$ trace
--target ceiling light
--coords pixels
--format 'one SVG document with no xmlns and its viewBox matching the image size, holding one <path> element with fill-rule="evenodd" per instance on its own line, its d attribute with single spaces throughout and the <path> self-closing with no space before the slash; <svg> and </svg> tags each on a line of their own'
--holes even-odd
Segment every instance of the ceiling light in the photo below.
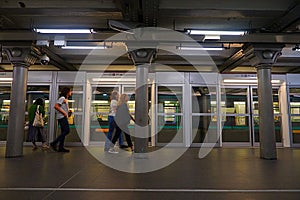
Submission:
<svg viewBox="0 0 300 200">
<path fill-rule="evenodd" d="M 35 32 L 42 33 L 94 33 L 94 30 L 92 29 L 34 29 Z"/>
<path fill-rule="evenodd" d="M 223 82 L 226 83 L 249 83 L 249 84 L 253 83 L 257 83 L 259 81 L 256 79 L 224 79 Z M 273 84 L 282 82 L 279 80 L 271 80 L 271 81 Z"/>
<path fill-rule="evenodd" d="M 220 40 L 220 35 L 205 35 L 204 38 L 204 40 Z"/>
<path fill-rule="evenodd" d="M 102 49 L 106 49 L 109 47 L 105 46 L 63 46 L 60 48 L 65 49 L 76 49 L 80 50 L 79 49 L 83 50 L 87 50 Z"/>
<path fill-rule="evenodd" d="M 12 81 L 14 79 L 12 78 L 8 78 L 2 77 L 4 78 L 0 78 L 0 81 Z"/>
<path fill-rule="evenodd" d="M 178 46 L 177 49 L 184 50 L 195 50 L 202 51 L 200 50 L 205 51 L 220 51 L 225 49 L 222 47 L 198 47 L 200 46 L 195 47 L 183 46 Z"/>
<path fill-rule="evenodd" d="M 187 30 L 187 33 L 191 35 L 216 35 L 214 36 L 219 35 L 243 35 L 247 32 L 243 31 L 220 31 L 204 30 Z"/>
</svg>

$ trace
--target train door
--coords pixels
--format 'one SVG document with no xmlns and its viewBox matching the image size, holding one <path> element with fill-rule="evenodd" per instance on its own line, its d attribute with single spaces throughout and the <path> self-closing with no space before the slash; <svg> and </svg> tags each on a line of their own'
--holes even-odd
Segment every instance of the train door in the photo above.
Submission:
<svg viewBox="0 0 300 200">
<path fill-rule="evenodd" d="M 167 144 L 173 146 L 185 146 L 184 126 L 183 113 L 184 112 L 183 107 L 183 85 L 167 84 L 162 85 L 157 85 L 156 87 L 157 101 L 156 99 L 157 104 L 156 113 L 156 142 L 157 146 L 163 146 Z"/>
<path fill-rule="evenodd" d="M 251 114 L 252 114 L 251 118 L 253 123 L 252 134 L 252 139 L 254 147 L 259 145 L 259 119 L 258 100 L 258 96 L 257 87 L 251 87 L 251 101 L 252 107 L 251 105 L 252 110 Z M 275 125 L 275 132 L 276 142 L 278 146 L 282 146 L 282 138 L 281 121 L 282 123 L 281 117 L 281 113 L 279 105 L 279 88 L 277 88 L 273 86 L 272 90 L 273 102 L 274 119 Z"/>
<path fill-rule="evenodd" d="M 11 85 L 10 83 L 6 83 L 0 82 L 0 141 L 1 143 L 6 141 L 7 135 L 8 124 L 9 116 L 10 103 L 11 91 Z"/>
<path fill-rule="evenodd" d="M 192 117 L 190 121 L 192 129 L 192 137 L 191 146 L 202 146 L 203 144 L 206 146 L 215 146 L 219 141 L 218 120 L 217 89 L 216 85 L 206 86 L 208 85 L 191 85 L 191 109 Z M 216 145 L 219 146 L 219 144 Z"/>
<path fill-rule="evenodd" d="M 251 146 L 252 139 L 251 134 L 251 115 L 250 117 L 251 112 L 249 106 L 249 86 L 227 86 L 221 89 L 222 93 L 221 95 L 225 97 L 225 103 L 221 104 L 222 122 L 223 127 L 222 130 L 222 145 L 245 146 Z"/>
<path fill-rule="evenodd" d="M 289 87 L 289 96 L 290 108 L 289 106 L 290 112 L 291 131 L 291 140 L 292 146 L 299 147 L 300 145 L 300 86 L 298 86 L 294 85 Z"/>
<path fill-rule="evenodd" d="M 27 87 L 26 102 L 26 110 L 25 121 L 28 121 L 28 111 L 30 107 L 35 101 L 38 98 L 40 98 L 44 100 L 44 105 L 45 115 L 44 120 L 45 124 L 44 129 L 45 132 L 48 137 L 47 139 L 49 140 L 49 129 L 50 131 L 49 123 L 50 117 L 49 119 L 50 113 L 50 111 L 49 106 L 51 97 L 50 96 L 51 92 L 50 91 L 50 85 L 48 84 L 42 85 L 44 84 L 34 84 L 30 83 Z M 27 141 L 27 138 L 28 130 L 25 129 L 25 131 L 24 140 Z"/>
<path fill-rule="evenodd" d="M 58 85 L 58 87 L 56 99 L 52 99 L 55 101 L 53 105 L 54 105 L 56 101 L 59 96 L 59 92 L 63 87 L 67 87 L 71 88 L 72 94 L 68 101 L 69 105 L 69 108 L 72 112 L 72 114 L 68 119 L 70 127 L 70 132 L 66 138 L 65 141 L 66 145 L 82 145 L 83 139 L 84 133 L 83 135 L 84 116 L 83 112 L 84 98 L 84 87 L 83 85 L 71 84 L 64 84 L 62 83 Z M 57 123 L 55 123 L 56 125 L 54 138 L 58 136 L 59 135 L 61 130 Z"/>
<path fill-rule="evenodd" d="M 111 92 L 115 90 L 116 91 L 120 92 L 120 88 L 122 88 L 118 85 L 102 85 L 92 84 L 91 86 L 92 92 L 91 90 L 92 95 L 91 99 L 90 118 L 90 144 L 96 144 L 100 142 L 104 143 L 105 141 L 106 136 L 108 132 L 108 116 L 110 109 L 110 98 Z"/>
</svg>

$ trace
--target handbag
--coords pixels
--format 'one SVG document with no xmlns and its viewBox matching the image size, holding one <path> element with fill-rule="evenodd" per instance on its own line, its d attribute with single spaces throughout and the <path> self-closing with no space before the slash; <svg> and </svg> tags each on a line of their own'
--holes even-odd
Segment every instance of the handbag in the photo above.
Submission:
<svg viewBox="0 0 300 200">
<path fill-rule="evenodd" d="M 44 127 L 44 122 L 43 118 L 42 113 L 39 112 L 39 105 L 37 105 L 37 109 L 35 113 L 35 117 L 33 122 L 33 126 L 36 127 Z"/>
</svg>

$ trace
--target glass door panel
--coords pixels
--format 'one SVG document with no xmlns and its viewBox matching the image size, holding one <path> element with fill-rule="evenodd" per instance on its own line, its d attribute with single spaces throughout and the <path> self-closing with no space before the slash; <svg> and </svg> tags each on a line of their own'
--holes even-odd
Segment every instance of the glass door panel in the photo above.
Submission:
<svg viewBox="0 0 300 200">
<path fill-rule="evenodd" d="M 183 97 L 182 86 L 157 86 L 157 91 L 158 105 L 157 112 L 158 110 L 157 133 L 157 143 L 170 143 L 172 140 L 172 143 L 183 143 L 183 129 L 182 110 L 183 112 L 182 105 L 182 99 Z"/>
<path fill-rule="evenodd" d="M 192 144 L 207 142 L 205 143 L 214 143 L 218 142 L 217 121 L 217 113 L 216 86 L 192 86 L 192 106 L 191 104 L 192 112 Z"/>
<path fill-rule="evenodd" d="M 107 134 L 108 132 L 108 116 L 110 109 L 110 96 L 113 90 L 120 92 L 119 91 L 119 87 L 111 86 L 92 86 L 92 98 L 91 103 L 90 124 L 90 141 L 95 142 L 100 142 L 100 141 L 104 142 Z"/>
<path fill-rule="evenodd" d="M 5 86 L 1 85 L 0 88 L 0 126 L 0 141 L 6 141 L 7 136 L 7 132 L 9 116 L 10 102 L 11 90 L 11 86 Z"/>
<path fill-rule="evenodd" d="M 223 114 L 222 121 L 223 125 L 222 134 L 222 142 L 233 142 L 248 143 L 248 141 L 250 146 L 250 133 L 249 122 L 248 99 L 248 88 L 226 88 L 223 90 L 225 93 L 226 104 L 222 108 L 222 116 Z"/>
<path fill-rule="evenodd" d="M 59 90 L 60 92 L 63 87 L 67 87 L 71 88 L 72 94 L 68 101 L 69 105 L 69 108 L 72 112 L 72 114 L 68 119 L 70 127 L 70 132 L 64 141 L 69 142 L 81 142 L 81 138 L 83 138 L 82 132 L 83 128 L 83 100 L 84 102 L 83 93 L 84 93 L 82 85 L 61 85 L 59 86 Z M 56 130 L 56 136 L 60 134 L 60 128 L 59 126 Z"/>
<path fill-rule="evenodd" d="M 49 135 L 49 126 L 48 128 L 49 120 L 49 116 L 48 114 L 49 112 L 50 86 L 48 85 L 43 86 L 39 85 L 30 85 L 32 86 L 27 86 L 26 103 L 26 111 L 25 120 L 27 123 L 28 119 L 28 111 L 30 107 L 35 101 L 38 98 L 40 98 L 44 100 L 44 106 L 45 104 L 44 110 L 45 108 L 45 112 L 44 123 L 45 121 L 44 131 L 46 131 L 48 137 Z M 25 130 L 25 135 L 24 139 L 26 142 L 28 131 L 29 130 Z"/>
<path fill-rule="evenodd" d="M 289 88 L 290 109 L 290 115 L 291 119 L 290 119 L 292 127 L 292 142 L 295 144 L 300 144 L 300 87 L 295 87 L 293 88 Z"/>
<path fill-rule="evenodd" d="M 274 88 L 272 89 L 273 99 L 273 108 L 274 114 L 275 130 L 276 142 L 278 142 L 278 143 L 282 142 L 281 125 L 281 115 L 279 107 L 279 99 L 278 88 Z M 258 100 L 258 93 L 257 88 L 253 88 L 252 91 L 253 100 L 252 101 L 253 116 L 254 130 L 254 142 L 259 142 L 259 119 Z"/>
<path fill-rule="evenodd" d="M 193 116 L 192 119 L 192 143 L 214 143 L 218 142 L 218 138 L 217 125 L 217 121 L 211 119 L 215 119 L 210 116 Z"/>
</svg>

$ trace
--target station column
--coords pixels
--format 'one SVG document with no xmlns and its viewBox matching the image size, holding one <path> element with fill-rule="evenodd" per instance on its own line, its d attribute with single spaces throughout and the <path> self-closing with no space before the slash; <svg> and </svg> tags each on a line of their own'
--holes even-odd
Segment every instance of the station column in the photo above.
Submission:
<svg viewBox="0 0 300 200">
<path fill-rule="evenodd" d="M 151 63 L 156 52 L 156 49 L 150 49 L 145 48 L 143 49 L 139 49 L 133 50 L 128 52 L 136 67 L 136 80 L 135 103 L 135 150 L 134 148 L 135 153 L 147 153 L 149 133 L 148 128 L 148 111 L 149 107 L 148 96 L 148 74 Z"/>
<path fill-rule="evenodd" d="M 277 159 L 275 129 L 274 117 L 273 104 L 272 85 L 271 70 L 273 65 L 277 60 L 277 58 L 281 55 L 281 51 L 284 45 L 260 44 L 251 44 L 245 48 L 244 52 L 249 60 L 254 67 L 255 65 L 257 70 L 258 84 L 258 95 L 259 117 L 259 128 L 260 150 L 260 157 L 263 159 L 268 159 L 270 160 Z"/>
<path fill-rule="evenodd" d="M 34 47 L 30 48 L 5 48 L 4 50 L 9 60 L 13 66 L 13 77 L 11 93 L 11 98 L 9 116 L 7 137 L 6 150 L 6 157 L 18 157 L 23 155 L 24 126 L 25 116 L 25 105 L 27 85 L 28 73 L 28 67 L 35 63 L 40 53 L 38 49 Z"/>
</svg>

